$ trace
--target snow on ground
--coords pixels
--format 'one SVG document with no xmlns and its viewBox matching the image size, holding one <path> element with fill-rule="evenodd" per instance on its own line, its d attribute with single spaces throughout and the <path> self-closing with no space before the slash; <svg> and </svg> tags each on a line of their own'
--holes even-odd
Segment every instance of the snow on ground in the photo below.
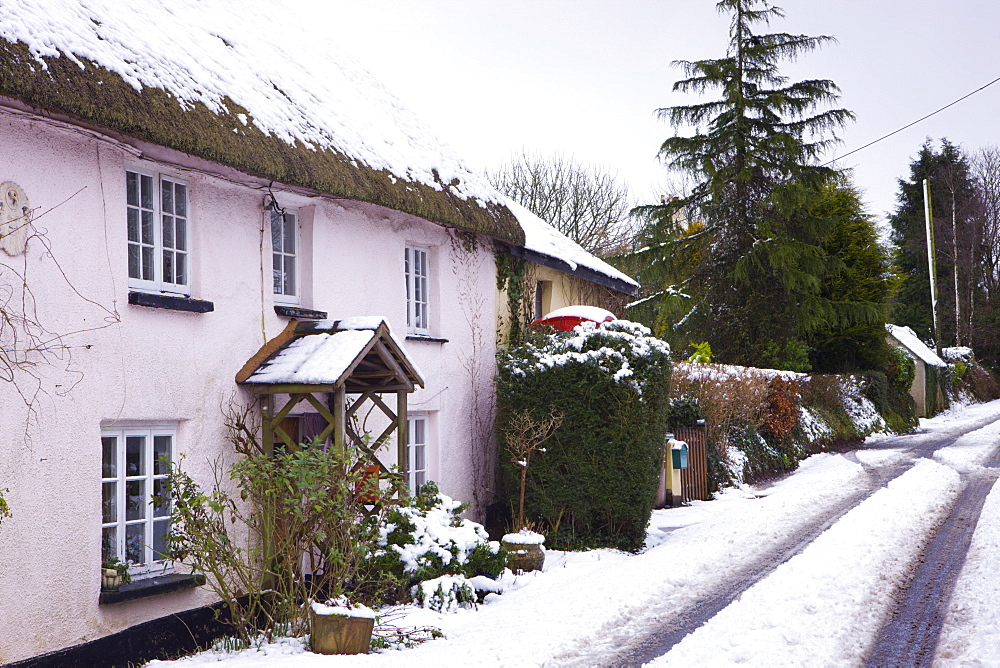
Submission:
<svg viewBox="0 0 1000 668">
<path fill-rule="evenodd" d="M 461 666 L 472 662 L 493 666 L 586 665 L 606 659 L 634 638 L 637 629 L 650 628 L 682 607 L 696 603 L 709 588 L 759 559 L 825 511 L 866 486 L 867 477 L 861 464 L 881 464 L 903 455 L 905 443 L 899 449 L 859 452 L 855 457 L 821 453 L 806 460 L 796 473 L 766 489 L 730 489 L 711 502 L 697 502 L 686 508 L 654 511 L 644 552 L 635 556 L 605 549 L 578 553 L 548 552 L 544 572 L 505 578 L 507 593 L 489 596 L 477 610 L 446 614 L 406 606 L 396 624 L 440 626 L 446 636 L 413 649 L 358 656 L 321 656 L 308 653 L 300 642 L 290 641 L 233 654 L 207 653 L 177 662 L 182 666 L 225 662 L 227 668 L 271 666 Z M 974 468 L 998 441 L 998 427 L 991 425 L 960 438 L 931 461 L 926 459 L 843 517 L 800 554 L 784 564 L 668 654 L 657 665 L 723 665 L 743 659 L 749 665 L 799 665 L 807 658 L 838 665 L 855 663 L 872 640 L 891 598 L 930 527 L 940 519 L 959 489 L 958 473 L 950 467 Z M 980 638 L 962 622 L 961 611 L 985 609 L 997 598 L 998 576 L 989 566 L 1000 539 L 1000 502 L 993 493 L 975 540 L 960 590 L 949 642 L 961 656 L 980 657 L 982 642 L 994 642 L 1000 628 L 1000 613 L 992 611 Z M 949 432 L 1000 413 L 1000 400 L 923 421 L 918 439 Z M 162 668 L 173 662 L 152 662 Z"/>
<path fill-rule="evenodd" d="M 941 632 L 934 665 L 943 668 L 953 666 L 1000 666 L 1000 606 L 996 605 L 1000 597 L 1000 580 L 997 576 L 996 559 L 1000 551 L 1000 484 L 995 484 L 985 503 L 961 574 L 956 586 Z"/>
<path fill-rule="evenodd" d="M 658 666 L 794 666 L 803 665 L 804 652 L 823 665 L 850 665 L 863 655 L 894 604 L 893 592 L 905 583 L 913 560 L 920 554 L 926 533 L 944 518 L 961 489 L 959 476 L 953 469 L 922 459 L 913 468 L 864 501 L 797 555 L 747 591 L 741 597 L 651 665 Z"/>
</svg>

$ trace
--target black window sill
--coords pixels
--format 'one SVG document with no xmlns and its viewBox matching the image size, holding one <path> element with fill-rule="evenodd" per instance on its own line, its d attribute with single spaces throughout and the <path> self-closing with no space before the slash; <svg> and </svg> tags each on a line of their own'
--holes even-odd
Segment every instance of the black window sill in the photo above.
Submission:
<svg viewBox="0 0 1000 668">
<path fill-rule="evenodd" d="M 329 318 L 327 312 L 314 310 L 298 307 L 283 305 L 274 305 L 274 312 L 279 316 L 303 319 L 325 320 Z"/>
<path fill-rule="evenodd" d="M 131 291 L 128 294 L 128 303 L 134 305 L 172 310 L 201 313 L 215 311 L 213 302 L 186 297 L 162 294 Z"/>
<path fill-rule="evenodd" d="M 409 341 L 422 341 L 436 343 L 448 343 L 450 339 L 444 338 L 433 337 L 422 335 L 408 335 L 404 338 Z"/>
<path fill-rule="evenodd" d="M 157 595 L 194 588 L 205 584 L 206 580 L 205 576 L 200 574 L 169 574 L 135 581 L 127 585 L 123 585 L 118 591 L 101 591 L 99 601 L 101 605 L 112 604 Z"/>
</svg>

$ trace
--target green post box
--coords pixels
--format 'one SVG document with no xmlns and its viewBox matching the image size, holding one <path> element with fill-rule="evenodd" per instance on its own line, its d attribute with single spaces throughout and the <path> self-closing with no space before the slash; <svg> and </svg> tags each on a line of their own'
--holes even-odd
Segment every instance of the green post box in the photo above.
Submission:
<svg viewBox="0 0 1000 668">
<path fill-rule="evenodd" d="M 672 458 L 672 466 L 676 469 L 684 469 L 688 468 L 688 446 L 686 442 L 680 441 L 675 441 L 671 450 Z"/>
</svg>

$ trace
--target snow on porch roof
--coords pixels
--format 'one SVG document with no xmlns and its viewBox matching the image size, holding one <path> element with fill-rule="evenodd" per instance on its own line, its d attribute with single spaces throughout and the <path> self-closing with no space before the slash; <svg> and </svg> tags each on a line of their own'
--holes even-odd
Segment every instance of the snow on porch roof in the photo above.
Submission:
<svg viewBox="0 0 1000 668">
<path fill-rule="evenodd" d="M 921 341 L 913 330 L 906 326 L 898 326 L 891 324 L 886 324 L 886 328 L 889 334 L 898 341 L 901 345 L 926 363 L 933 366 L 944 367 L 949 366 L 946 362 L 940 358 L 937 354 Z"/>
<path fill-rule="evenodd" d="M 390 331 L 384 319 L 378 316 L 303 322 L 292 321 L 279 335 L 267 343 L 237 374 L 236 382 L 262 390 L 266 387 L 300 385 L 329 389 L 343 385 L 348 392 L 363 392 L 370 389 L 378 391 L 412 391 L 415 385 L 424 386 L 423 378 Z"/>
</svg>

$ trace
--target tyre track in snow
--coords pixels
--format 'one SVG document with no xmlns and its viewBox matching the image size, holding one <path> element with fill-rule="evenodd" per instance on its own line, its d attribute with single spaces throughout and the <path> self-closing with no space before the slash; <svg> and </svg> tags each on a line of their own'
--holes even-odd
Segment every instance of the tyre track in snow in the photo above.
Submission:
<svg viewBox="0 0 1000 668">
<path fill-rule="evenodd" d="M 906 590 L 901 592 L 891 619 L 879 632 L 873 651 L 866 661 L 866 666 L 873 668 L 888 666 L 930 666 L 933 662 L 935 650 L 956 582 L 962 570 L 970 544 L 986 499 L 1000 475 L 1000 450 L 986 464 L 987 469 L 963 475 L 967 483 L 949 517 L 942 525 L 928 544 Z"/>
<path fill-rule="evenodd" d="M 675 611 L 667 621 L 645 635 L 637 634 L 637 641 L 632 646 L 591 665 L 614 666 L 639 666 L 667 653 L 671 648 L 736 600 L 745 591 L 769 575 L 780 566 L 801 552 L 818 537 L 853 509 L 892 480 L 904 474 L 921 458 L 930 458 L 935 451 L 953 444 L 960 437 L 997 421 L 996 416 L 989 416 L 950 431 L 945 429 L 935 433 L 919 433 L 889 438 L 866 447 L 864 451 L 881 450 L 898 450 L 905 454 L 900 458 L 881 465 L 866 465 L 854 450 L 843 454 L 846 458 L 862 465 L 870 477 L 868 488 L 846 497 L 797 532 L 794 536 L 766 552 L 750 567 L 719 585 L 691 605 Z M 877 665 L 907 665 L 882 663 Z M 571 664 L 584 665 L 577 660 Z"/>
</svg>

